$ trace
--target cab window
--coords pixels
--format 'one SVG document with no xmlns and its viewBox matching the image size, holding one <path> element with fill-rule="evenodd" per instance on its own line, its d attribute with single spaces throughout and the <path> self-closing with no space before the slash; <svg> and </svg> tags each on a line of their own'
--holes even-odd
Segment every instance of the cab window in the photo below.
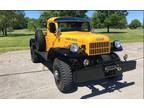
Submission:
<svg viewBox="0 0 144 108">
<path fill-rule="evenodd" d="M 49 30 L 51 33 L 55 33 L 56 31 L 55 23 L 49 23 Z"/>
</svg>

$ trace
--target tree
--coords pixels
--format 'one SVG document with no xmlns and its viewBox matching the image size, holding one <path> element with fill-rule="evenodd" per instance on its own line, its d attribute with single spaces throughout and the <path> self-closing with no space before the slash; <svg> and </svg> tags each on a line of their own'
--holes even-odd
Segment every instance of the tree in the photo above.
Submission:
<svg viewBox="0 0 144 108">
<path fill-rule="evenodd" d="M 0 11 L 0 24 L 1 30 L 3 33 L 3 35 L 7 36 L 7 28 L 11 26 L 13 23 L 15 19 L 15 13 L 14 15 L 15 11 Z"/>
<path fill-rule="evenodd" d="M 107 32 L 109 32 L 110 27 L 117 28 L 125 28 L 127 26 L 127 22 L 126 17 L 128 13 L 126 12 L 128 11 L 109 11 L 103 10 L 105 11 L 95 11 L 92 16 L 91 18 L 92 22 L 91 23 L 92 27 L 97 28 L 102 28 L 106 27 L 107 28 Z"/>
<path fill-rule="evenodd" d="M 21 11 L 13 11 L 3 10 L 5 11 L 0 11 L 0 28 L 4 36 L 7 36 L 7 29 L 14 26 L 15 23 L 18 22 L 18 18 L 20 18 L 18 16 L 22 14 L 19 14 L 23 12 Z"/>
<path fill-rule="evenodd" d="M 43 24 L 41 23 L 44 22 L 48 19 L 46 18 L 55 17 L 64 17 L 62 16 L 69 17 L 87 17 L 86 14 L 87 11 L 85 10 L 74 10 L 76 11 L 72 10 L 73 11 L 69 10 L 70 11 L 64 10 L 58 10 L 60 11 L 56 10 L 58 11 L 42 11 L 42 13 L 39 19 L 39 24 Z"/>
<path fill-rule="evenodd" d="M 16 29 L 22 29 L 27 27 L 27 20 L 25 16 L 25 13 L 22 11 L 17 11 L 16 16 L 16 20 L 14 24 L 13 23 L 13 28 Z"/>
<path fill-rule="evenodd" d="M 37 19 L 27 18 L 27 23 L 28 21 L 27 25 L 27 28 L 30 30 L 34 30 L 36 25 L 36 27 L 39 27 L 38 20 Z"/>
<path fill-rule="evenodd" d="M 100 18 L 97 17 L 97 12 L 94 12 L 92 17 L 91 18 L 91 24 L 92 28 L 103 28 L 105 26 L 101 23 L 100 22 Z"/>
<path fill-rule="evenodd" d="M 139 28 L 137 27 L 141 27 L 142 24 L 141 23 L 138 19 L 134 19 L 134 21 L 133 19 L 129 25 L 129 28 L 134 29 Z"/>
</svg>

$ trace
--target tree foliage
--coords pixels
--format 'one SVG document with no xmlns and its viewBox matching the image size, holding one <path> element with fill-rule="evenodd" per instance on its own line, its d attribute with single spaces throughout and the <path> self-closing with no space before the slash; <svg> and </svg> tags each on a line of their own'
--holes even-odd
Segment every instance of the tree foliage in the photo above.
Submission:
<svg viewBox="0 0 144 108">
<path fill-rule="evenodd" d="M 12 27 L 16 28 L 18 27 L 19 28 L 23 28 L 26 23 L 24 20 L 24 12 L 22 11 L 17 11 L 3 10 L 5 11 L 0 11 L 0 31 L 2 31 L 3 35 L 7 36 L 7 29 L 10 28 L 14 28 Z"/>
<path fill-rule="evenodd" d="M 15 11 L 0 11 L 0 26 L 1 30 L 3 33 L 3 35 L 7 36 L 7 28 L 12 26 L 15 21 Z"/>
<path fill-rule="evenodd" d="M 28 29 L 33 31 L 34 29 L 35 31 L 35 27 L 39 27 L 39 24 L 37 19 L 29 18 L 27 18 L 27 27 Z"/>
<path fill-rule="evenodd" d="M 87 11 L 85 10 L 68 10 L 70 11 L 64 10 L 58 10 L 52 11 L 54 10 L 46 11 L 41 11 L 41 14 L 39 18 L 38 19 L 26 18 L 25 16 L 25 12 L 23 11 L 10 11 L 4 10 L 6 11 L 0 11 L 0 31 L 2 31 L 3 35 L 7 36 L 7 30 L 10 28 L 16 29 L 20 29 L 27 28 L 31 30 L 34 30 L 34 25 L 38 27 L 43 27 L 43 22 L 47 21 L 47 18 L 54 17 L 80 17 L 84 18 L 89 16 L 86 15 Z M 106 27 L 108 32 L 111 27 L 114 28 L 123 28 L 127 27 L 127 22 L 126 17 L 128 13 L 127 11 L 118 11 L 110 10 L 112 11 L 103 10 L 101 11 L 94 11 L 94 12 L 91 18 L 91 26 L 95 28 L 102 28 Z M 128 26 L 131 28 L 139 27 L 141 24 L 138 23 L 138 21 L 134 21 Z"/>
<path fill-rule="evenodd" d="M 110 11 L 105 10 L 103 11 L 95 11 L 92 16 L 91 19 L 91 26 L 95 28 L 102 28 L 106 27 L 107 28 L 107 32 L 109 32 L 109 28 L 111 27 L 116 28 L 125 28 L 127 26 L 127 22 L 126 17 L 128 13 L 126 12 L 128 11 L 114 11 L 110 10 Z"/>
<path fill-rule="evenodd" d="M 16 29 L 22 29 L 27 27 L 27 22 L 28 24 L 26 17 L 25 18 L 25 13 L 22 11 L 17 11 L 16 16 L 16 20 L 14 24 L 13 23 L 13 28 Z"/>
<path fill-rule="evenodd" d="M 139 28 L 137 27 L 141 27 L 142 24 L 141 23 L 138 19 L 134 19 L 134 21 L 133 19 L 129 25 L 129 28 L 134 29 Z"/>
</svg>

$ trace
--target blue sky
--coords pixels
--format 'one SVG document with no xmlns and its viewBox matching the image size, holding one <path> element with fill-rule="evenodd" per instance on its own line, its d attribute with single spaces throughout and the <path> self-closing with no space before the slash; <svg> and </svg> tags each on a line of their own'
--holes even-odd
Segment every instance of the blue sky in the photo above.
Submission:
<svg viewBox="0 0 144 108">
<path fill-rule="evenodd" d="M 128 11 L 128 15 L 127 18 L 128 24 L 134 19 L 138 19 L 142 22 L 140 23 L 143 23 L 143 11 Z M 37 18 L 35 19 L 39 18 L 39 17 L 41 13 L 40 11 L 25 11 L 26 16 L 32 18 Z M 89 17 L 92 16 L 93 12 L 94 11 L 89 11 L 86 13 Z"/>
</svg>

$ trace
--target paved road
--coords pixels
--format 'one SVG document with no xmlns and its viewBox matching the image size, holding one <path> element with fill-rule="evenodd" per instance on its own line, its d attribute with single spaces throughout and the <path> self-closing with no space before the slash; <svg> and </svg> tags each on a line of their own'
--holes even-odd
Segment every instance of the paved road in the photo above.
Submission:
<svg viewBox="0 0 144 108">
<path fill-rule="evenodd" d="M 32 98 L 36 99 L 43 98 L 83 98 L 83 99 L 90 98 L 131 98 L 129 99 L 136 98 L 143 98 L 143 44 L 141 43 L 133 43 L 129 44 L 124 44 L 124 51 L 118 53 L 122 58 L 122 55 L 126 53 L 129 54 L 129 59 L 137 59 L 137 69 L 126 73 L 124 73 L 124 78 L 122 81 L 118 82 L 101 82 L 98 84 L 87 86 L 83 86 L 79 87 L 77 91 L 73 93 L 69 94 L 61 94 L 56 87 L 52 73 L 45 67 L 41 64 L 34 64 L 31 62 L 30 55 L 29 51 L 17 51 L 4 53 L 0 54 L 0 98 Z"/>
</svg>

